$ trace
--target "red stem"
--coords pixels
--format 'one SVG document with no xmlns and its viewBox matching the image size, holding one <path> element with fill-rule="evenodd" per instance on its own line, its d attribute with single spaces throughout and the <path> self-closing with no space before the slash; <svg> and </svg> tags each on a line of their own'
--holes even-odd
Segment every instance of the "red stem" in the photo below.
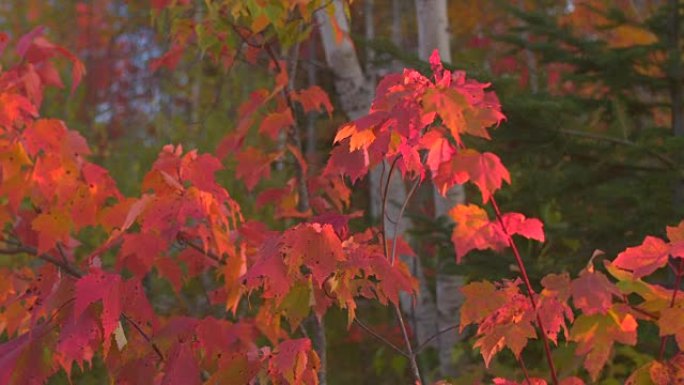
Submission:
<svg viewBox="0 0 684 385">
<path fill-rule="evenodd" d="M 494 209 L 498 221 L 501 226 L 503 231 L 507 238 L 510 246 L 513 252 L 527 290 L 527 293 L 536 316 L 537 324 L 543 341 L 547 362 L 550 369 L 553 385 L 559 385 L 555 367 L 552 359 L 550 345 L 544 328 L 537 310 L 537 305 L 534 296 L 535 292 L 531 285 L 524 263 L 515 243 L 511 236 L 508 232 L 503 221 L 499 208 L 494 196 L 491 196 L 491 203 Z"/>
<path fill-rule="evenodd" d="M 684 274 L 684 259 L 680 259 L 680 263 L 676 270 L 676 275 L 673 293 L 671 299 L 669 307 L 670 308 L 674 307 L 677 295 L 682 281 L 682 277 Z M 662 336 L 659 351 L 659 356 L 658 360 L 663 362 L 664 357 L 667 338 L 669 336 Z"/>
</svg>

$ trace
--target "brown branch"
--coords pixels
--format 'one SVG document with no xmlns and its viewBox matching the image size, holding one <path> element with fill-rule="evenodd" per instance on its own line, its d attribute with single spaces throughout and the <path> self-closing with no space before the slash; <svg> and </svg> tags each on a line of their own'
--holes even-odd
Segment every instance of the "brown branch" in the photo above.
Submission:
<svg viewBox="0 0 684 385">
<path fill-rule="evenodd" d="M 353 322 L 356 324 L 369 334 L 377 339 L 404 357 L 409 358 L 409 355 L 384 337 L 373 330 L 363 322 L 358 319 L 359 318 L 354 318 Z"/>
<path fill-rule="evenodd" d="M 201 253 L 208 258 L 223 266 L 227 263 L 217 255 L 213 253 L 208 250 L 205 251 L 203 247 L 195 243 L 186 236 L 186 235 L 179 233 L 177 236 L 177 241 L 183 245 L 186 245 L 195 250 Z"/>
<path fill-rule="evenodd" d="M 393 235 L 393 241 L 390 262 L 391 265 L 394 265 L 395 257 L 396 255 L 397 235 L 400 221 L 407 206 L 410 199 L 415 192 L 420 182 L 420 178 L 417 178 L 406 197 L 399 212 L 397 220 L 395 224 Z"/>
<path fill-rule="evenodd" d="M 422 383 L 420 372 L 416 359 L 416 355 L 412 348 L 411 342 L 406 328 L 401 310 L 398 305 L 399 304 L 394 304 L 395 313 L 396 313 L 404 339 L 405 344 L 408 351 L 408 357 L 411 367 L 413 373 L 412 373 L 417 385 L 423 384 Z"/>
<path fill-rule="evenodd" d="M 131 324 L 146 341 L 147 343 L 151 345 L 153 349 L 160 359 L 160 361 L 164 361 L 164 357 L 160 349 L 142 329 L 138 324 L 131 319 L 124 313 L 122 313 L 121 316 L 124 320 Z"/>
<path fill-rule="evenodd" d="M 415 349 L 415 354 L 420 354 L 430 343 L 432 341 L 439 336 L 445 333 L 455 329 L 459 327 L 459 325 L 453 325 L 451 326 L 446 328 L 439 331 L 432 335 L 428 338 L 420 345 Z"/>
</svg>

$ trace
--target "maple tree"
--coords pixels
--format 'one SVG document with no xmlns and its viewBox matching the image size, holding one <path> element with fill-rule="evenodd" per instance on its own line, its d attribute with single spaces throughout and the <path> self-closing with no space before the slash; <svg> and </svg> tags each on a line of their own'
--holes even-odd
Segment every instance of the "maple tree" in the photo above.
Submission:
<svg viewBox="0 0 684 385">
<path fill-rule="evenodd" d="M 409 69 L 382 78 L 368 114 L 338 127 L 330 157 L 322 171 L 310 170 L 296 131 L 301 114 L 316 110 L 331 115 L 334 107 L 320 86 L 294 90 L 285 63 L 277 58 L 269 41 L 273 32 L 285 47 L 305 35 L 294 34 L 328 5 L 317 1 L 278 4 L 268 11 L 238 2 L 229 7 L 214 4 L 210 11 L 223 16 L 230 12 L 236 24 L 218 23 L 210 17 L 194 29 L 177 29 L 173 46 L 150 67 L 173 69 L 187 44 L 194 39 L 212 59 L 229 67 L 246 45 L 249 59 L 265 58 L 274 82 L 267 88 L 256 89 L 241 106 L 236 128 L 221 140 L 214 155 L 184 150 L 181 145 L 165 145 L 142 181 L 140 196 L 124 197 L 107 170 L 87 160 L 91 150 L 83 137 L 60 120 L 40 117 L 44 89 L 64 86 L 57 66 L 69 61 L 72 93 L 86 70 L 72 53 L 46 39 L 40 27 L 12 42 L 3 34 L 1 50 L 12 50 L 13 62 L 0 75 L 0 252 L 16 261 L 0 270 L 0 330 L 6 338 L 0 345 L 0 383 L 40 384 L 61 370 L 71 379 L 75 364 L 82 372 L 101 358 L 112 383 L 129 384 L 318 383 L 322 360 L 302 324 L 312 315 L 320 321 L 333 306 L 347 312 L 347 327 L 355 323 L 408 359 L 414 383 L 423 382 L 416 360 L 422 346 L 414 346 L 399 306 L 399 292 L 415 294 L 418 284 L 398 255 L 412 252 L 390 227 L 350 230 L 350 186 L 386 161 L 390 166 L 385 179 L 397 173 L 414 186 L 432 182 L 442 194 L 456 184 L 471 183 L 480 191 L 482 204 L 459 204 L 448 212 L 456 224 L 451 235 L 456 263 L 472 250 L 512 250 L 520 276 L 499 282 L 477 281 L 465 286 L 460 329 L 476 324 L 476 346 L 488 366 L 501 351 L 509 349 L 521 366 L 525 384 L 546 384 L 547 380 L 529 375 L 522 354 L 530 340 L 541 339 L 551 384 L 577 385 L 585 383 L 578 375 L 561 378 L 550 350 L 563 341 L 574 344 L 591 381 L 597 380 L 616 344 L 635 345 L 638 326 L 651 322 L 662 337 L 658 355 L 634 372 L 626 382 L 637 384 L 664 384 L 682 380 L 682 353 L 666 358 L 664 345 L 672 335 L 680 351 L 684 346 L 684 301 L 679 291 L 684 271 L 684 222 L 666 229 L 668 241 L 650 235 L 603 266 L 612 279 L 595 266 L 595 255 L 574 280 L 569 274 L 550 274 L 541 279 L 541 290 L 535 289 L 515 240 L 520 237 L 544 243 L 545 235 L 541 220 L 501 210 L 494 195 L 512 176 L 496 154 L 469 148 L 470 138 L 491 139 L 490 131 L 505 119 L 498 99 L 488 84 L 469 79 L 464 72 L 445 69 L 436 51 L 430 58 L 431 76 Z M 216 180 L 215 173 L 235 161 L 235 175 L 250 192 L 270 177 L 272 164 L 286 157 L 292 159 L 296 171 L 283 185 L 259 191 L 257 205 L 270 207 L 288 225 L 279 231 L 244 215 L 240 203 Z M 152 283 L 164 282 L 180 297 L 189 281 L 203 275 L 214 279 L 205 300 L 222 311 L 219 316 L 181 311 L 165 314 L 151 304 Z M 362 322 L 356 311 L 363 298 L 393 308 L 400 328 L 400 346 L 384 339 Z M 672 289 L 643 279 L 668 266 L 677 278 Z M 285 136 L 282 146 L 260 147 L 249 143 L 254 132 L 273 143 Z M 187 6 L 186 2 L 153 1 L 154 10 Z M 82 242 L 83 233 L 98 231 L 100 243 Z M 519 384 L 512 379 L 494 378 L 494 384 Z M 299 16 L 298 25 L 289 25 L 293 11 Z M 226 45 L 211 39 L 224 33 Z"/>
</svg>

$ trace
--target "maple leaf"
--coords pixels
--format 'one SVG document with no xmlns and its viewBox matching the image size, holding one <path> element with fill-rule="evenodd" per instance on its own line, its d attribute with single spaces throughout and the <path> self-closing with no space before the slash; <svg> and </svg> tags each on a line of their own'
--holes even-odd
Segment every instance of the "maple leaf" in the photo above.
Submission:
<svg viewBox="0 0 684 385">
<path fill-rule="evenodd" d="M 269 177 L 271 170 L 271 163 L 280 157 L 281 153 L 269 154 L 265 153 L 254 147 L 248 147 L 244 150 L 239 152 L 236 156 L 238 164 L 236 170 L 236 177 L 243 180 L 248 190 L 251 191 L 261 179 L 266 179 Z"/>
<path fill-rule="evenodd" d="M 517 293 L 508 298 L 508 302 L 484 319 L 480 325 L 477 333 L 479 337 L 474 346 L 479 348 L 487 367 L 488 367 L 493 357 L 505 347 L 509 348 L 516 357 L 520 357 L 521 352 L 526 345 L 529 339 L 535 339 L 537 335 L 535 328 L 532 323 L 532 317 L 531 304 L 528 298 L 523 295 Z"/>
<path fill-rule="evenodd" d="M 353 183 L 368 173 L 370 164 L 370 160 L 368 151 L 363 149 L 351 151 L 349 146 L 350 142 L 350 138 L 345 138 L 338 145 L 333 148 L 324 173 L 328 175 L 340 174 L 349 176 Z"/>
<path fill-rule="evenodd" d="M 662 239 L 650 236 L 647 236 L 641 245 L 635 247 L 631 247 L 620 253 L 613 262 L 614 266 L 633 272 L 635 277 L 638 278 L 649 275 L 658 269 L 666 265 L 669 257 L 670 249 L 669 245 L 665 243 Z"/>
<path fill-rule="evenodd" d="M 58 241 L 64 243 L 68 242 L 72 225 L 71 219 L 64 211 L 54 210 L 53 211 L 39 214 L 32 222 L 32 227 L 38 234 L 39 239 L 37 251 L 41 254 L 46 252 L 55 247 Z"/>
<path fill-rule="evenodd" d="M 15 49 L 16 53 L 21 57 L 24 57 L 30 46 L 35 39 L 40 36 L 44 33 L 45 27 L 43 26 L 37 26 L 29 32 L 20 37 L 17 42 Z"/>
<path fill-rule="evenodd" d="M 295 91 L 297 92 L 292 93 L 292 100 L 301 104 L 305 113 L 315 110 L 325 110 L 330 117 L 333 111 L 333 107 L 326 92 L 320 86 L 313 85 L 306 89 Z"/>
<path fill-rule="evenodd" d="M 460 325 L 459 330 L 462 331 L 467 326 L 471 324 L 479 324 L 488 316 L 504 305 L 507 299 L 505 294 L 497 290 L 496 286 L 492 283 L 487 281 L 479 281 L 477 282 L 472 282 L 464 286 L 460 290 L 464 296 L 464 302 L 460 309 Z"/>
<path fill-rule="evenodd" d="M 120 275 L 108 273 L 98 268 L 91 268 L 88 274 L 79 279 L 76 283 L 75 288 L 75 293 L 74 318 L 80 317 L 89 305 L 98 301 L 102 301 L 102 306 L 101 319 L 103 331 L 104 349 L 106 355 L 108 351 L 111 343 L 110 337 L 119 324 L 119 320 L 122 310 L 122 300 L 121 279 Z"/>
<path fill-rule="evenodd" d="M 262 121 L 259 127 L 259 132 L 266 135 L 275 141 L 283 129 L 293 125 L 295 122 L 290 109 L 284 109 L 286 110 L 275 112 L 269 113 Z"/>
<path fill-rule="evenodd" d="M 438 173 L 441 164 L 449 161 L 456 152 L 456 150 L 445 136 L 441 129 L 433 127 L 424 135 L 420 138 L 420 147 L 429 151 L 425 162 L 432 174 L 434 180 L 438 175 L 444 179 L 444 175 Z M 435 180 L 435 184 L 438 186 L 449 182 L 439 182 Z"/>
<path fill-rule="evenodd" d="M 189 342 L 179 341 L 172 348 L 165 366 L 165 372 L 161 384 L 164 385 L 198 385 L 202 384 L 200 373 L 200 369 L 195 359 Z"/>
<path fill-rule="evenodd" d="M 22 95 L 15 93 L 0 92 L 0 104 L 3 108 L 0 108 L 0 126 L 3 126 L 10 130 L 16 120 L 24 120 L 38 115 L 37 109 L 31 101 Z"/>
<path fill-rule="evenodd" d="M 244 354 L 236 352 L 222 355 L 218 365 L 218 370 L 207 380 L 206 384 L 211 385 L 236 384 L 247 384 L 258 375 L 262 362 L 258 359 L 251 358 Z"/>
<path fill-rule="evenodd" d="M 156 330 L 159 324 L 159 321 L 146 296 L 141 279 L 133 278 L 122 282 L 121 287 L 121 293 L 123 310 L 126 314 L 126 319 L 136 323 L 137 327 L 143 330 L 147 330 L 150 334 Z"/>
<path fill-rule="evenodd" d="M 45 383 L 48 377 L 52 375 L 57 369 L 52 363 L 49 355 L 44 354 L 45 349 L 53 349 L 56 336 L 48 323 L 42 323 L 35 328 L 29 333 L 25 333 L 18 337 L 6 342 L 0 344 L 0 383 L 11 385 L 40 385 Z"/>
<path fill-rule="evenodd" d="M 49 152 L 60 152 L 67 135 L 67 131 L 66 127 L 62 121 L 57 119 L 38 119 L 22 132 L 22 136 L 28 153 L 32 156 L 36 156 L 40 151 Z"/>
<path fill-rule="evenodd" d="M 274 237 L 265 241 L 259 253 L 260 257 L 247 271 L 243 279 L 247 287 L 251 289 L 262 286 L 264 290 L 263 298 L 281 298 L 286 295 L 290 288 L 292 283 L 288 275 L 287 267 L 279 253 L 278 249 L 278 238 Z"/>
<path fill-rule="evenodd" d="M 490 198 L 496 190 L 500 189 L 503 181 L 505 181 L 510 184 L 510 174 L 500 161 L 499 157 L 491 153 L 480 153 L 471 149 L 467 149 L 460 151 L 447 162 L 440 164 L 435 180 L 441 194 L 444 195 L 449 188 L 456 184 L 460 184 L 470 181 L 477 185 L 480 190 L 484 204 L 487 203 Z"/>
<path fill-rule="evenodd" d="M 460 204 L 455 206 L 450 210 L 449 215 L 456 224 L 452 233 L 451 239 L 456 251 L 457 263 L 461 261 L 463 256 L 473 249 L 477 249 L 482 250 L 492 248 L 490 249 L 499 250 L 509 244 L 506 237 L 498 223 L 491 223 L 485 210 L 478 206 L 472 204 L 464 205 Z"/>
<path fill-rule="evenodd" d="M 292 339 L 283 341 L 279 344 L 269 365 L 274 374 L 281 376 L 291 385 L 307 384 L 318 385 L 318 378 L 316 371 L 320 365 L 318 355 L 312 350 L 311 341 L 305 337 L 300 339 Z"/>
<path fill-rule="evenodd" d="M 158 256 L 167 249 L 168 245 L 165 241 L 156 234 L 152 233 L 134 233 L 123 235 L 123 242 L 117 263 L 118 267 L 126 267 L 138 277 L 142 277 L 148 273 Z"/>
<path fill-rule="evenodd" d="M 614 342 L 630 345 L 635 345 L 637 336 L 637 323 L 634 317 L 619 307 L 614 306 L 605 314 L 582 314 L 576 319 L 570 331 L 570 340 L 577 342 L 576 355 L 586 355 L 584 365 L 591 377 L 595 381 L 603 367 L 610 357 Z"/>
<path fill-rule="evenodd" d="M 289 322 L 291 330 L 296 330 L 299 326 L 302 320 L 309 315 L 313 301 L 312 289 L 310 280 L 304 280 L 294 283 L 291 287 L 289 291 L 277 308 L 277 312 L 282 312 Z"/>
<path fill-rule="evenodd" d="M 385 298 L 395 304 L 399 304 L 399 295 L 402 290 L 411 295 L 417 290 L 418 284 L 416 280 L 411 274 L 406 264 L 401 261 L 395 261 L 394 265 L 391 265 L 384 255 L 374 254 L 369 259 L 372 274 L 380 281 L 377 286 L 378 300 L 385 305 L 386 301 Z"/>
<path fill-rule="evenodd" d="M 529 239 L 533 239 L 543 243 L 545 239 L 543 229 L 543 223 L 539 220 L 535 218 L 526 218 L 523 214 L 517 213 L 505 213 L 502 217 L 503 226 L 504 226 L 507 233 L 511 235 L 517 234 Z"/>
<path fill-rule="evenodd" d="M 657 321 L 657 323 L 660 329 L 660 336 L 673 335 L 680 349 L 684 349 L 684 308 L 677 306 L 675 307 L 662 308 L 660 316 Z"/>
<path fill-rule="evenodd" d="M 625 385 L 642 385 L 646 384 L 651 385 L 667 385 L 675 383 L 670 381 L 667 367 L 663 363 L 656 361 L 651 361 L 635 370 L 625 381 Z"/>
<path fill-rule="evenodd" d="M 603 273 L 589 269 L 584 269 L 578 278 L 572 281 L 571 286 L 571 291 L 574 305 L 582 311 L 585 315 L 602 314 L 606 314 L 612 307 L 612 296 L 620 296 L 619 290 L 608 279 Z"/>
<path fill-rule="evenodd" d="M 571 281 L 568 274 L 550 274 L 541 279 L 543 289 L 537 300 L 537 312 L 546 332 L 548 338 L 557 344 L 557 335 L 562 329 L 567 339 L 568 332 L 565 319 L 568 319 L 571 323 L 574 319 L 574 315 L 567 303 L 571 293 Z"/>
<path fill-rule="evenodd" d="M 673 257 L 680 258 L 684 258 L 684 221 L 682 221 L 676 226 L 667 226 L 666 228 L 667 236 L 671 243 L 671 248 L 670 253 Z"/>
<path fill-rule="evenodd" d="M 73 312 L 68 316 L 60 331 L 60 337 L 55 348 L 55 359 L 62 367 L 66 372 L 68 377 L 70 377 L 72 366 L 75 361 L 83 371 L 85 362 L 91 362 L 101 340 L 101 331 L 96 319 L 91 312 L 86 310 L 77 318 Z"/>
<path fill-rule="evenodd" d="M 539 315 L 539 318 L 544 327 L 547 338 L 557 344 L 557 337 L 562 329 L 567 338 L 568 332 L 565 321 L 566 317 L 571 323 L 574 319 L 574 315 L 571 309 L 566 302 L 561 301 L 554 297 L 548 297 L 542 296 L 537 305 L 537 311 Z"/>
<path fill-rule="evenodd" d="M 536 331 L 533 323 L 535 318 L 531 303 L 528 298 L 520 293 L 518 287 L 520 280 L 506 282 L 499 287 L 485 281 L 468 284 L 462 290 L 466 299 L 461 310 L 461 330 L 466 326 L 472 323 L 479 323 L 477 334 L 478 339 L 474 346 L 479 348 L 487 367 L 492 358 L 505 347 L 509 348 L 517 358 L 529 340 L 536 338 Z"/>
<path fill-rule="evenodd" d="M 180 168 L 180 176 L 181 180 L 190 182 L 194 186 L 203 191 L 211 192 L 218 196 L 225 195 L 227 198 L 227 193 L 218 186 L 215 181 L 215 173 L 223 168 L 221 162 L 215 157 L 209 154 L 204 154 L 198 155 L 196 149 L 184 155 L 181 161 Z"/>
<path fill-rule="evenodd" d="M 338 263 L 346 259 L 342 251 L 342 243 L 331 225 L 325 224 L 312 223 L 310 224 L 302 224 L 286 231 L 281 238 L 281 250 L 290 269 L 295 269 L 299 272 L 299 266 L 303 264 L 311 270 L 314 280 L 318 286 L 322 285 L 327 277 L 334 271 Z"/>
<path fill-rule="evenodd" d="M 468 130 L 463 111 L 469 107 L 466 97 L 456 90 L 451 88 L 432 88 L 427 90 L 423 96 L 422 101 L 425 111 L 438 113 L 442 119 L 443 124 L 449 129 L 452 135 L 458 143 L 461 143 L 461 133 L 465 133 Z"/>
</svg>

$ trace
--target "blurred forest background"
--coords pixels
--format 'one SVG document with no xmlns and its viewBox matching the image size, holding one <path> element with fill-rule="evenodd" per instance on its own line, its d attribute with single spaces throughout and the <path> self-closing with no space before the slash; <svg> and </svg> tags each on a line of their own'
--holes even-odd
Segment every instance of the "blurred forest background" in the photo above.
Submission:
<svg viewBox="0 0 684 385">
<path fill-rule="evenodd" d="M 679 0 L 445 0 L 451 66 L 467 71 L 469 77 L 492 83 L 508 119 L 495 130 L 493 141 L 476 144 L 498 154 L 511 171 L 512 183 L 498 195 L 502 207 L 544 220 L 548 242 L 523 246 L 533 278 L 552 271 L 577 273 L 597 248 L 609 255 L 641 242 L 645 234 L 662 235 L 664 226 L 676 224 L 684 215 L 684 82 L 682 4 Z M 173 56 L 162 56 L 180 44 L 176 38 L 189 22 L 207 17 L 203 0 L 177 1 L 186 5 L 159 12 L 150 10 L 163 1 L 92 0 L 4 0 L 0 2 L 0 29 L 15 37 L 43 24 L 50 39 L 77 53 L 88 71 L 75 93 L 49 91 L 43 102 L 42 115 L 63 119 L 89 139 L 95 161 L 109 169 L 125 194 L 135 194 L 143 175 L 164 144 L 175 143 L 213 153 L 223 137 L 237 126 L 238 108 L 256 87 L 273 81 L 266 71 L 248 61 L 249 51 L 229 64 L 209 60 L 210 38 L 200 36 L 185 43 Z M 383 75 L 407 67 L 429 69 L 418 38 L 417 0 L 354 0 L 349 15 L 350 35 L 366 78 L 373 83 Z M 471 279 L 512 277 L 513 258 L 491 253 L 472 253 L 456 266 L 447 219 L 436 220 L 430 188 L 426 185 L 408 211 L 413 224 L 407 236 L 420 257 L 428 291 L 436 295 L 438 274 L 448 274 Z M 300 41 L 286 42 L 288 33 L 273 31 L 280 38 L 283 58 L 297 58 L 289 77 L 298 85 L 318 84 L 329 93 L 336 108 L 332 117 L 310 114 L 301 138 L 311 168 L 321 168 L 330 152 L 335 129 L 348 119 L 335 96 L 335 75 L 326 62 L 320 33 L 313 24 Z M 329 384 L 392 384 L 404 381 L 405 361 L 355 327 L 346 330 L 344 313 L 327 320 Z M 231 172 L 221 173 L 221 180 L 241 206 L 246 217 L 259 219 L 275 229 L 285 227 L 270 209 L 257 205 L 258 192 L 283 184 L 294 171 L 287 159 L 266 163 L 271 177 L 251 190 Z M 470 349 L 466 331 L 465 338 L 448 351 L 460 383 L 477 383 L 486 371 L 477 352 Z M 637 349 L 620 347 L 601 383 L 616 384 L 644 360 Z M 360 230 L 378 221 L 372 214 L 368 180 L 355 184 L 352 206 L 365 214 L 351 224 Z M 399 337 L 385 308 L 369 306 L 359 312 L 364 320 L 375 325 L 391 340 Z M 439 349 L 432 347 L 422 355 L 420 365 L 430 377 L 439 377 Z M 491 372 L 503 375 L 519 370 L 508 351 L 493 363 Z M 564 364 L 560 371 L 570 372 L 582 365 L 563 345 L 555 352 Z M 74 383 L 99 384 L 97 370 L 77 377 Z M 658 340 L 639 339 L 643 350 L 656 351 Z M 266 148 L 278 146 L 278 142 L 252 138 L 254 145 Z M 542 371 L 541 350 L 526 352 Z M 223 158 L 230 171 L 241 160 L 230 155 Z M 65 375 L 50 383 L 67 383 Z M 253 1 L 255 8 L 270 1 Z M 480 198 L 466 191 L 467 200 Z M 192 304 L 192 289 L 187 299 Z"/>
</svg>

